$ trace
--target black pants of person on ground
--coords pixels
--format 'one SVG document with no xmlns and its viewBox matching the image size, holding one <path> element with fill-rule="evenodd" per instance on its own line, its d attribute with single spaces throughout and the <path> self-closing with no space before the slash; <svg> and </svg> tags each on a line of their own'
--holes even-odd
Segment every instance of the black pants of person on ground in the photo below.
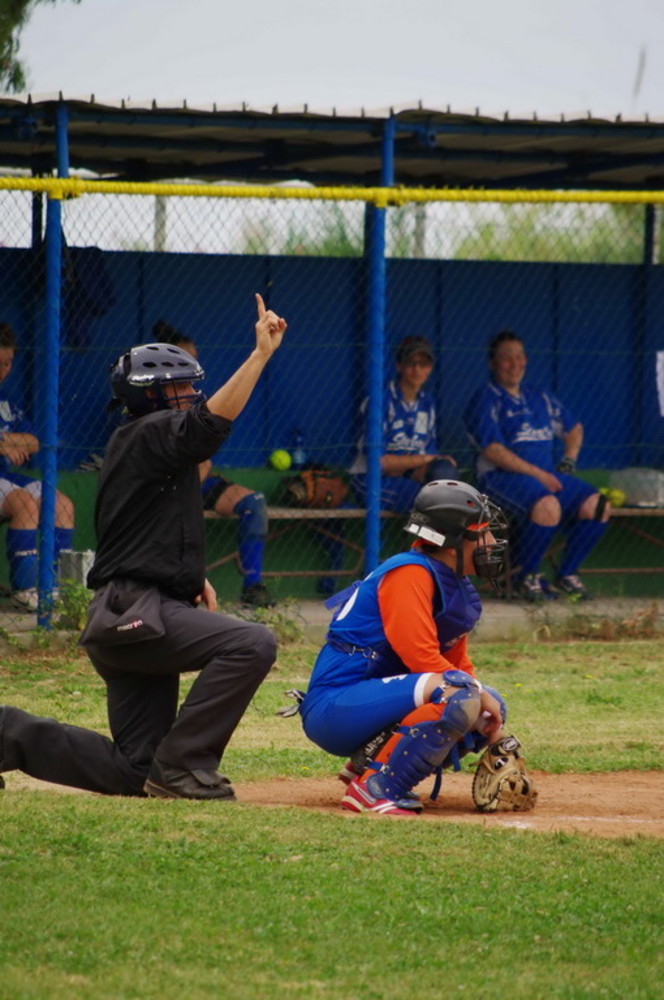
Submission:
<svg viewBox="0 0 664 1000">
<path fill-rule="evenodd" d="M 98 733 L 8 707 L 0 708 L 0 772 L 17 769 L 36 778 L 107 794 L 140 795 L 153 758 L 168 766 L 185 769 L 216 769 L 230 738 L 254 694 L 276 658 L 276 642 L 266 626 L 195 608 L 191 604 L 161 595 L 161 613 L 165 635 L 129 645 L 87 646 L 88 655 L 107 687 L 108 717 L 112 740 Z M 179 674 L 191 671 L 200 671 L 179 711 Z"/>
</svg>

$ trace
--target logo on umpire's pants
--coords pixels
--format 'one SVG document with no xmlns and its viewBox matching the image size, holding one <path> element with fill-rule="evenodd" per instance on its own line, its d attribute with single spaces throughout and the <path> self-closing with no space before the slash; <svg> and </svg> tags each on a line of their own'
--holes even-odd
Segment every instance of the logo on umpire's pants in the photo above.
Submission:
<svg viewBox="0 0 664 1000">
<path fill-rule="evenodd" d="M 124 624 L 116 626 L 117 632 L 130 630 L 141 626 L 144 624 L 142 619 L 137 619 L 137 620 Z"/>
</svg>

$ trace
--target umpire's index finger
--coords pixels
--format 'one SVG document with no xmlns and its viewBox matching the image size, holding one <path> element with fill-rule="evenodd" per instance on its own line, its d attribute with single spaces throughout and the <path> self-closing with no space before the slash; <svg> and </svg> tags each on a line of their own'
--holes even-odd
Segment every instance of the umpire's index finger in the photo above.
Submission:
<svg viewBox="0 0 664 1000">
<path fill-rule="evenodd" d="M 266 315 L 266 309 L 263 298 L 259 293 L 255 293 L 256 302 L 257 306 L 258 318 L 261 319 Z"/>
</svg>

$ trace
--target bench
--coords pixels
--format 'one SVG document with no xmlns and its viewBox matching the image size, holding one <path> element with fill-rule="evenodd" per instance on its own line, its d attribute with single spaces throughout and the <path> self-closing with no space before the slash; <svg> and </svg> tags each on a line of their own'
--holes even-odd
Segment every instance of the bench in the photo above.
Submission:
<svg viewBox="0 0 664 1000">
<path fill-rule="evenodd" d="M 314 509 L 272 505 L 268 505 L 267 509 L 270 526 L 268 541 L 277 539 L 290 529 L 305 524 L 318 534 L 339 542 L 357 556 L 354 562 L 340 570 L 331 570 L 324 567 L 316 569 L 284 569 L 264 572 L 264 577 L 303 578 L 315 578 L 321 575 L 335 577 L 363 575 L 364 569 L 364 546 L 325 526 L 325 521 L 354 520 L 366 520 L 367 510 L 359 507 Z M 625 506 L 612 509 L 612 520 L 618 523 L 633 535 L 644 540 L 657 549 L 664 549 L 664 537 L 655 535 L 632 522 L 655 517 L 664 518 L 664 507 L 633 507 Z M 664 565 L 632 566 L 596 566 L 585 564 L 583 568 L 584 574 L 596 574 L 633 575 L 637 574 L 664 573 Z M 210 571 L 232 562 L 240 570 L 239 555 L 236 550 L 211 562 L 206 569 Z M 205 519 L 228 522 L 234 519 L 221 517 L 213 511 L 205 511 Z M 401 516 L 392 512 L 381 511 L 381 519 L 393 519 Z M 550 552 L 556 552 L 562 543 L 558 542 Z"/>
<path fill-rule="evenodd" d="M 317 533 L 338 542 L 357 554 L 356 562 L 351 566 L 336 571 L 323 567 L 319 569 L 295 569 L 263 572 L 263 577 L 316 577 L 325 576 L 336 577 L 360 574 L 364 572 L 364 547 L 325 526 L 324 521 L 353 520 L 366 520 L 367 509 L 354 507 L 328 508 L 300 508 L 267 504 L 267 512 L 270 529 L 268 535 L 268 542 L 281 536 L 291 527 L 304 523 Z M 209 572 L 233 561 L 240 570 L 238 551 L 236 550 L 212 562 L 206 567 Z M 206 510 L 203 515 L 207 521 L 232 521 L 233 517 L 220 516 L 211 510 Z M 381 511 L 380 516 L 385 519 L 398 518 L 402 515 L 387 511 Z M 283 527 L 274 529 L 272 525 L 277 522 L 287 522 Z"/>
<path fill-rule="evenodd" d="M 326 557 L 315 545 L 301 558 L 292 536 L 297 527 L 308 526 L 307 533 L 320 537 L 333 526 L 335 519 L 348 525 L 345 538 L 331 531 L 334 540 L 340 540 L 348 554 L 343 569 L 336 574 L 352 579 L 364 574 L 364 521 L 367 511 L 361 507 L 315 510 L 286 507 L 280 504 L 284 474 L 272 469 L 248 467 L 218 470 L 228 478 L 265 493 L 268 500 L 268 513 L 271 520 L 270 537 L 277 538 L 274 556 L 266 566 L 272 577 L 285 577 L 281 593 L 296 596 L 309 596 L 316 577 L 330 575 L 325 567 Z M 621 587 L 621 594 L 657 594 L 660 588 L 657 583 L 664 569 L 664 507 L 643 507 L 625 506 L 613 509 L 611 527 L 600 544 L 583 565 L 583 574 L 597 574 L 612 591 Z M 95 540 L 93 519 L 97 477 L 94 473 L 75 470 L 60 473 L 59 488 L 74 500 L 76 511 L 76 530 L 74 542 L 76 549 L 95 549 Z M 384 512 L 385 542 L 382 553 L 384 557 L 408 544 L 406 536 L 401 534 L 398 516 Z M 228 527 L 233 534 L 218 541 L 216 553 L 212 547 L 211 560 L 228 552 L 228 556 L 213 562 L 214 567 L 229 562 L 237 566 L 233 528 Z M 234 572 L 224 584 L 225 573 L 220 571 L 214 585 L 231 597 L 238 587 Z M 208 511 L 206 524 L 211 535 L 226 521 L 229 527 L 235 518 L 220 519 Z M 598 487 L 608 484 L 608 472 L 597 469 L 595 479 L 584 471 L 583 476 Z M 0 584 L 7 582 L 6 560 L 0 557 Z M 4 539 L 0 538 L 0 553 L 4 550 Z"/>
<path fill-rule="evenodd" d="M 659 518 L 664 517 L 664 507 L 632 506 L 625 506 L 621 507 L 612 507 L 611 522 L 620 523 L 624 522 L 624 528 L 632 534 L 649 542 L 656 548 L 664 549 L 664 537 L 655 535 L 635 525 L 629 523 L 629 521 L 650 518 Z M 664 566 L 609 567 L 597 568 L 583 566 L 584 573 L 607 574 L 629 574 L 664 573 Z"/>
</svg>

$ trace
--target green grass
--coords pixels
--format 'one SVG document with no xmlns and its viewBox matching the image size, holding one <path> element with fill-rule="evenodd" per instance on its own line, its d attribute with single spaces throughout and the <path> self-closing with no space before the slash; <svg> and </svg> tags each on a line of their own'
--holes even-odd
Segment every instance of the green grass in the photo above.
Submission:
<svg viewBox="0 0 664 1000">
<path fill-rule="evenodd" d="M 513 1000 L 596 1000 L 657 1000 L 664 997 L 661 842 L 636 835 L 613 841 L 571 834 L 544 834 L 466 824 L 401 822 L 254 806 L 121 799 L 14 789 L 9 775 L 7 791 L 0 793 L 0 997 L 4 1000 L 157 1000 L 289 1000 L 297 997 L 330 1000 L 417 1000 L 421 997 L 503 995 Z M 661 720 L 664 715 L 664 675 L 659 642 L 634 641 L 621 643 L 477 644 L 474 651 L 480 677 L 507 696 L 513 725 L 534 768 L 560 772 L 662 768 Z M 315 651 L 304 644 L 286 647 L 246 715 L 224 761 L 224 769 L 238 782 L 260 777 L 332 774 L 338 762 L 307 744 L 297 720 L 274 717 L 286 688 L 305 685 Z M 0 674 L 4 701 L 77 724 L 105 730 L 104 687 L 78 652 L 5 655 Z"/>
<path fill-rule="evenodd" d="M 121 998 L 208 997 L 257 998 L 328 997 L 340 1000 L 437 996 L 443 981 L 445 997 L 483 988 L 517 998 L 655 998 L 664 974 L 661 946 L 661 888 L 654 877 L 661 857 L 661 844 L 637 839 L 602 842 L 569 835 L 531 835 L 448 824 L 395 823 L 241 806 L 108 800 L 20 792 L 3 809 L 3 998 Z"/>
</svg>

